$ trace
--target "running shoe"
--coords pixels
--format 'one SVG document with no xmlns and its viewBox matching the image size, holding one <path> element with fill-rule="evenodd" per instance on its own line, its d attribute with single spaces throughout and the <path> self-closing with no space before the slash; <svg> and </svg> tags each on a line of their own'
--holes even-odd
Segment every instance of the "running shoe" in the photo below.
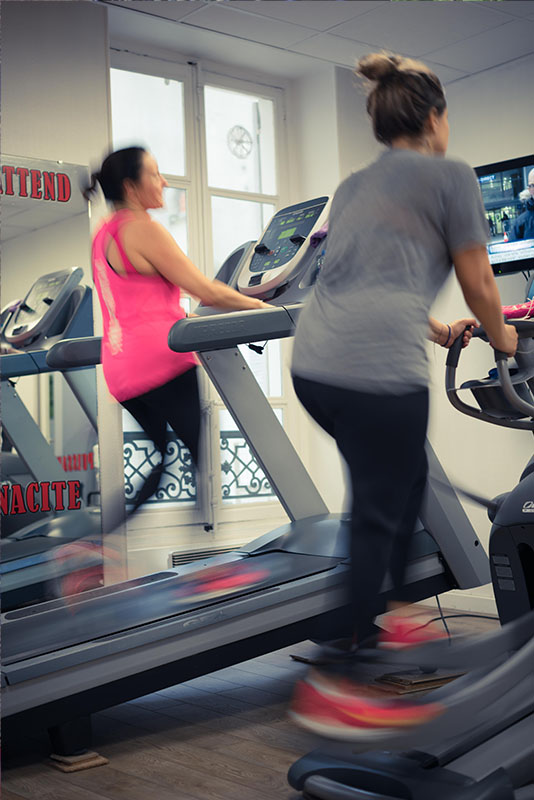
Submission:
<svg viewBox="0 0 534 800">
<path fill-rule="evenodd" d="M 365 695 L 370 689 L 346 679 L 335 679 L 313 671 L 297 684 L 290 711 L 290 717 L 300 726 L 319 735 L 329 738 L 347 741 L 374 741 L 384 739 L 430 721 L 440 715 L 445 709 L 441 704 L 429 702 L 418 702 L 396 699 L 379 699 Z"/>
<path fill-rule="evenodd" d="M 388 629 L 380 633 L 377 644 L 379 648 L 394 650 L 400 650 L 423 645 L 431 642 L 446 639 L 448 634 L 442 629 L 437 628 L 427 618 L 419 616 L 411 616 L 393 615 L 387 618 Z"/>
<path fill-rule="evenodd" d="M 258 588 L 269 576 L 269 572 L 261 568 L 230 564 L 226 564 L 208 568 L 184 578 L 184 581 L 176 593 L 177 602 L 212 600 L 230 593 Z"/>
<path fill-rule="evenodd" d="M 104 561 L 106 564 L 108 583 L 119 583 L 123 578 L 119 553 L 112 548 L 104 547 L 98 542 L 86 540 L 78 540 L 54 549 L 52 556 L 61 571 L 66 572 L 57 583 L 58 589 L 57 594 L 62 597 L 69 598 L 88 590 L 101 587 L 104 581 Z"/>
</svg>

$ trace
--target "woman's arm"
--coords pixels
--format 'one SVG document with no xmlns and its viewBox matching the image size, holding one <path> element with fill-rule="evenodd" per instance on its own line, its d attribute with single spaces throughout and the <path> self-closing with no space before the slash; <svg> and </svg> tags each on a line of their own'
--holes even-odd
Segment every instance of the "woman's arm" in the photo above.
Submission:
<svg viewBox="0 0 534 800">
<path fill-rule="evenodd" d="M 472 328 L 478 324 L 474 318 L 462 318 L 449 323 L 443 323 L 429 316 L 429 334 L 428 338 L 433 342 L 446 348 L 450 348 L 456 339 L 463 333 L 463 347 L 466 347 L 472 337 Z"/>
<path fill-rule="evenodd" d="M 429 317 L 429 331 L 428 338 L 434 343 L 445 347 L 450 337 L 451 339 L 451 331 L 446 323 L 443 323 L 434 318 Z"/>
<path fill-rule="evenodd" d="M 453 253 L 454 267 L 467 304 L 473 313 L 482 324 L 493 346 L 511 356 L 515 354 L 518 339 L 517 332 L 513 326 L 505 325 L 502 312 L 501 299 L 487 254 L 486 246 L 477 246 Z"/>
<path fill-rule="evenodd" d="M 250 309 L 268 307 L 263 301 L 241 294 L 220 281 L 207 279 L 183 252 L 168 231 L 156 221 L 142 221 L 129 225 L 127 232 L 127 253 L 132 261 L 136 254 L 150 263 L 165 278 L 205 304 L 223 309 Z"/>
</svg>

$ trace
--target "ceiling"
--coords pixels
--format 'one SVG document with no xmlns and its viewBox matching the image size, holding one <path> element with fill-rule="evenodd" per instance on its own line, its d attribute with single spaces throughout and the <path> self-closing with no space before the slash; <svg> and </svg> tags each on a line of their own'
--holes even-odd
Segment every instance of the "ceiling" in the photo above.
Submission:
<svg viewBox="0 0 534 800">
<path fill-rule="evenodd" d="M 87 217 L 87 208 L 80 211 L 78 207 L 72 212 L 66 209 L 63 203 L 52 203 L 44 204 L 38 200 L 25 199 L 2 196 L 1 201 L 1 212 L 2 222 L 1 233 L 2 245 L 9 240 L 32 233 L 43 228 L 63 222 L 68 218 L 82 216 Z"/>
<path fill-rule="evenodd" d="M 95 0 L 108 5 L 111 44 L 120 47 L 123 42 L 162 48 L 188 56 L 217 61 L 289 78 L 297 78 L 327 63 L 352 68 L 358 58 L 369 52 L 382 49 L 423 59 L 446 84 L 534 53 L 534 0 L 489 0 L 429 2 L 373 0 L 163 0 Z"/>
</svg>

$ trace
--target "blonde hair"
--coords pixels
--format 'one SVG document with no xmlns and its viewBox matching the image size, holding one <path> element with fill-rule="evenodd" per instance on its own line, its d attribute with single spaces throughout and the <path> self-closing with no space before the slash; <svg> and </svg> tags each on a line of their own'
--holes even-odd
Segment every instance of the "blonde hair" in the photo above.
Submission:
<svg viewBox="0 0 534 800">
<path fill-rule="evenodd" d="M 371 117 L 375 136 L 378 141 L 388 145 L 396 138 L 403 136 L 416 138 L 422 135 L 425 123 L 431 110 L 435 108 L 439 116 L 445 111 L 446 103 L 443 88 L 437 76 L 422 62 L 397 55 L 384 53 L 372 53 L 360 59 L 355 70 L 356 74 L 367 79 L 371 84 L 367 100 L 367 111 Z"/>
</svg>

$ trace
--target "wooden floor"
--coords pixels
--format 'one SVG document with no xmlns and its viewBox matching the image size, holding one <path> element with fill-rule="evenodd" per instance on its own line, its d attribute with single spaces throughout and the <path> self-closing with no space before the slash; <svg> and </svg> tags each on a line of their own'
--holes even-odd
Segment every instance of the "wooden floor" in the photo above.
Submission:
<svg viewBox="0 0 534 800">
<path fill-rule="evenodd" d="M 305 642 L 107 710 L 93 716 L 94 748 L 109 760 L 109 765 L 71 774 L 60 773 L 47 765 L 48 741 L 45 735 L 31 735 L 22 740 L 4 742 L 2 800 L 226 800 L 294 800 L 299 796 L 287 785 L 286 774 L 292 762 L 318 744 L 318 740 L 298 729 L 287 719 L 286 710 L 295 680 L 306 671 L 306 666 L 289 658 L 292 653 L 304 655 L 314 653 L 315 645 Z M 466 617 L 448 621 L 452 633 L 477 633 L 498 627 L 497 621 Z"/>
</svg>

